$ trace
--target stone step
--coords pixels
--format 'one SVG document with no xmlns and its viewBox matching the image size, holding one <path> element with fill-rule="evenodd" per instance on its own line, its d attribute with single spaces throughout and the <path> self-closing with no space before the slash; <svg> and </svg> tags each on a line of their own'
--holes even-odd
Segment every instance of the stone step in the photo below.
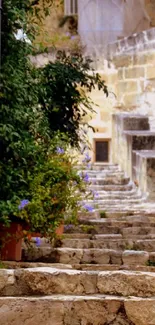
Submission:
<svg viewBox="0 0 155 325">
<path fill-rule="evenodd" d="M 99 295 L 85 295 L 81 296 L 77 295 L 60 295 L 53 295 L 45 297 L 41 296 L 37 297 L 0 297 L 0 308 L 1 312 L 0 316 L 0 325 L 19 325 L 23 324 L 28 325 L 76 325 L 80 324 L 85 325 L 128 325 L 155 325 L 155 315 L 154 311 L 155 299 L 153 298 L 128 297 L 124 298 L 119 296 Z"/>
<path fill-rule="evenodd" d="M 90 171 L 88 170 L 102 171 L 106 170 L 111 171 L 120 171 L 120 167 L 118 165 L 110 164 L 101 164 L 103 163 L 99 164 L 95 163 L 93 164 L 89 163 L 85 166 L 82 164 L 80 164 L 77 166 L 78 170 L 83 169 L 81 170 L 86 170 Z M 89 167 L 86 166 L 89 165 Z"/>
<path fill-rule="evenodd" d="M 132 265 L 128 265 L 108 264 L 71 264 L 73 265 L 68 264 L 52 263 L 32 262 L 25 262 L 5 261 L 5 266 L 8 270 L 11 269 L 20 269 L 44 267 L 61 269 L 70 269 L 83 270 L 88 271 L 86 270 L 97 271 L 114 271 L 118 270 L 135 271 L 151 272 L 155 272 L 155 266 Z"/>
<path fill-rule="evenodd" d="M 122 191 L 120 192 L 126 191 L 133 190 L 133 186 L 134 186 L 130 181 L 130 183 L 123 185 L 117 185 L 113 184 L 109 185 L 103 185 L 97 184 L 99 185 L 93 184 L 92 186 L 92 184 L 88 187 L 91 189 L 100 191 L 101 190 L 111 193 L 112 192 L 118 192 Z"/>
<path fill-rule="evenodd" d="M 94 294 L 117 295 L 127 297 L 131 296 L 140 297 L 155 297 L 155 273 L 149 272 L 140 272 L 123 270 L 113 271 L 84 271 L 72 269 L 61 269 L 49 267 L 40 267 L 34 268 L 8 270 L 4 269 L 0 271 L 1 285 L 0 292 L 0 296 L 30 296 L 42 295 L 47 296 L 53 294 L 89 295 Z"/>
<path fill-rule="evenodd" d="M 142 197 L 140 193 L 133 192 L 132 194 L 132 192 L 130 193 L 129 191 L 125 192 L 124 191 L 114 192 L 107 193 L 106 191 L 95 191 L 95 189 L 92 193 L 94 196 L 95 201 L 101 200 L 102 199 L 106 200 L 107 199 L 111 200 L 116 199 L 126 200 L 133 199 L 142 199 Z M 89 194 L 91 192 L 85 192 Z"/>
<path fill-rule="evenodd" d="M 155 238 L 153 239 L 144 239 L 128 238 L 124 239 L 121 235 L 114 235 L 108 236 L 110 235 L 105 235 L 105 237 L 101 235 L 101 238 L 91 239 L 68 239 L 64 239 L 63 238 L 61 247 L 76 248 L 84 249 L 95 248 L 104 249 L 121 250 L 134 250 L 151 252 L 155 252 Z"/>
<path fill-rule="evenodd" d="M 122 234 L 97 234 L 79 233 L 65 233 L 62 238 L 62 239 L 59 240 L 68 239 L 82 239 L 99 240 L 104 239 L 104 241 L 108 240 L 121 239 L 126 240 L 130 240 L 134 241 L 143 239 L 154 240 L 155 238 L 155 234 L 139 235 L 131 235 L 124 237 L 123 238 Z M 45 239 L 41 239 L 43 240 L 42 246 L 46 246 L 45 242 L 44 244 Z"/>
<path fill-rule="evenodd" d="M 33 261 L 53 263 L 70 264 L 117 264 L 122 265 L 120 264 L 137 265 L 148 265 L 150 258 L 149 252 L 145 251 L 141 251 L 127 250 L 123 251 L 117 250 L 107 249 L 89 248 L 91 249 L 69 248 L 57 248 L 51 249 L 51 247 L 43 247 L 39 248 L 37 246 L 34 250 L 29 250 L 23 249 L 23 259 L 26 261 Z"/>
<path fill-rule="evenodd" d="M 129 184 L 129 178 L 127 177 L 110 177 L 100 178 L 90 177 L 89 179 L 92 184 L 95 185 L 93 184 L 100 185 L 125 185 Z"/>
<path fill-rule="evenodd" d="M 125 202 L 123 201 L 125 200 L 127 204 L 136 204 L 136 203 L 140 204 L 144 202 L 145 201 L 141 198 L 135 198 L 127 197 L 123 199 L 119 198 L 114 199 L 113 197 L 109 198 L 109 199 L 102 197 L 103 198 L 97 197 L 98 198 L 83 200 L 82 202 L 85 204 L 89 204 L 93 207 L 94 206 L 97 204 L 99 207 L 105 205 L 115 206 L 114 205 L 120 206 L 124 205 Z"/>
<path fill-rule="evenodd" d="M 65 228 L 65 233 L 69 232 L 70 233 L 80 233 L 97 234 L 122 234 L 124 237 L 132 235 L 142 235 L 155 234 L 155 223 L 149 225 L 144 223 L 143 224 L 139 223 L 138 222 L 133 224 L 122 222 L 115 222 L 112 224 L 104 222 L 98 222 L 98 220 L 91 222 L 91 220 L 90 219 L 90 223 L 82 224 L 77 226 L 73 226 L 69 228 Z"/>
<path fill-rule="evenodd" d="M 114 169 L 105 169 L 97 171 L 98 170 L 86 169 L 82 169 L 80 170 L 79 168 L 79 172 L 86 173 L 88 173 L 90 175 L 94 175 L 96 178 L 96 175 L 110 175 L 112 174 L 119 175 L 117 174 L 124 175 L 124 172 L 120 171 L 117 167 L 117 170 L 116 168 Z"/>
<path fill-rule="evenodd" d="M 108 205 L 104 204 L 105 205 L 99 205 L 96 207 L 95 207 L 93 212 L 96 213 L 100 213 L 98 212 L 104 211 L 108 213 L 112 213 L 119 212 L 123 214 L 129 215 L 130 214 L 139 214 L 143 212 L 145 214 L 150 213 L 155 214 L 155 207 L 150 206 L 150 208 L 146 206 L 145 202 L 144 201 L 144 205 L 142 201 L 142 203 L 132 204 L 128 204 L 126 207 L 123 203 L 122 206 L 116 205 L 117 204 L 113 205 L 112 204 Z"/>
<path fill-rule="evenodd" d="M 107 172 L 103 171 L 99 172 L 93 171 L 87 171 L 83 170 L 85 171 L 79 171 L 79 175 L 80 174 L 84 175 L 82 176 L 87 175 L 91 178 L 99 179 L 102 178 L 104 179 L 109 178 L 123 178 L 124 176 L 124 172 L 115 171 L 117 172 L 111 171 L 105 171 Z"/>
<path fill-rule="evenodd" d="M 95 209 L 91 212 L 79 212 L 79 220 L 81 220 L 81 221 L 86 219 L 90 221 L 91 219 L 101 220 L 100 213 L 104 211 L 106 215 L 106 219 L 108 219 L 115 218 L 116 220 L 120 219 L 123 220 L 127 218 L 132 218 L 134 217 L 139 218 L 143 218 L 148 217 L 148 222 L 152 220 L 154 223 L 155 217 L 155 209 L 141 209 L 143 208 L 133 209 L 131 208 L 125 209 L 122 207 L 123 208 L 119 209 L 114 208 L 106 210 L 104 209 Z"/>
</svg>

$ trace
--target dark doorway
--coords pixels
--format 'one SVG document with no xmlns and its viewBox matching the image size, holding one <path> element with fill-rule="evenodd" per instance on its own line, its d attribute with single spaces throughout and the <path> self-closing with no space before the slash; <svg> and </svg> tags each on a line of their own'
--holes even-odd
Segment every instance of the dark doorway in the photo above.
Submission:
<svg viewBox="0 0 155 325">
<path fill-rule="evenodd" d="M 109 160 L 109 141 L 107 140 L 96 140 L 95 143 L 95 161 L 98 162 L 108 162 Z"/>
</svg>

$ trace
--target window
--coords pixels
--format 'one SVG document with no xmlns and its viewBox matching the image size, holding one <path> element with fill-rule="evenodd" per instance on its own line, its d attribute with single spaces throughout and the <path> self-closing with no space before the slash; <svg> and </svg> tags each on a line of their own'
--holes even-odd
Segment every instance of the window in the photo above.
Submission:
<svg viewBox="0 0 155 325">
<path fill-rule="evenodd" d="M 78 13 L 78 0 L 65 0 L 64 3 L 64 11 L 66 12 L 64 12 L 66 16 L 71 15 L 77 15 Z"/>
<path fill-rule="evenodd" d="M 109 141 L 107 140 L 96 140 L 95 143 L 95 161 L 98 162 L 108 162 L 109 160 Z"/>
</svg>

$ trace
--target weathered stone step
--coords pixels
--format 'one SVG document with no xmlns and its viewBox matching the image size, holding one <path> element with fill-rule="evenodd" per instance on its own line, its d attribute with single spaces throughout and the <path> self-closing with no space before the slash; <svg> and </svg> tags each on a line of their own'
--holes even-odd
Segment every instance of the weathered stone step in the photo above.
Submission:
<svg viewBox="0 0 155 325">
<path fill-rule="evenodd" d="M 88 170 L 102 171 L 106 170 L 110 171 L 108 170 L 113 171 L 120 171 L 120 167 L 118 165 L 110 164 L 96 164 L 98 163 L 90 164 L 88 162 L 89 167 L 88 168 L 86 165 L 84 169 L 90 171 Z M 84 166 L 80 164 L 77 167 L 79 170 L 82 169 L 82 171 Z"/>
<path fill-rule="evenodd" d="M 127 250 L 123 251 L 117 250 L 107 249 L 89 248 L 91 249 L 69 248 L 59 248 L 51 249 L 51 247 L 45 247 L 39 248 L 37 247 L 33 250 L 23 250 L 23 257 L 25 261 L 33 261 L 53 263 L 70 264 L 118 264 L 145 265 L 149 262 L 150 254 L 146 251 L 141 251 Z"/>
<path fill-rule="evenodd" d="M 124 172 L 120 171 L 117 167 L 117 170 L 116 168 L 114 169 L 106 169 L 100 170 L 98 171 L 94 169 L 95 170 L 89 169 L 82 169 L 80 170 L 79 168 L 79 172 L 86 173 L 88 173 L 90 175 L 94 175 L 96 178 L 96 175 L 109 175 L 113 174 L 118 175 L 118 174 L 120 175 L 124 175 Z"/>
<path fill-rule="evenodd" d="M 134 186 L 131 182 L 125 185 L 117 185 L 113 184 L 109 185 L 102 185 L 98 184 L 100 185 L 93 184 L 93 185 L 91 184 L 89 188 L 91 189 L 100 191 L 101 190 L 106 191 L 110 193 L 111 192 L 115 192 L 126 191 L 133 190 L 134 187 L 132 186 Z"/>
<path fill-rule="evenodd" d="M 113 205 L 121 206 L 123 205 L 124 207 L 124 201 L 125 200 L 127 204 L 140 204 L 144 202 L 145 201 L 141 198 L 133 198 L 129 197 L 128 199 L 128 197 L 124 198 L 124 200 L 123 199 L 119 198 L 114 198 L 112 197 L 108 199 L 103 197 L 102 198 L 98 197 L 94 199 L 91 199 L 83 200 L 83 203 L 87 203 L 91 205 L 91 206 L 95 206 L 95 204 L 97 204 L 102 207 L 104 205 L 110 205 L 115 206 Z"/>
<path fill-rule="evenodd" d="M 110 177 L 100 178 L 90 177 L 89 179 L 92 184 L 101 185 L 126 185 L 128 184 L 130 179 L 127 177 Z"/>
<path fill-rule="evenodd" d="M 101 208 L 103 209 L 95 209 L 91 212 L 80 212 L 79 215 L 79 220 L 88 219 L 86 220 L 96 219 L 100 219 L 100 213 L 104 211 L 106 214 L 106 218 L 112 218 L 121 219 L 123 218 L 136 216 L 139 217 L 143 217 L 147 216 L 151 222 L 152 219 L 154 223 L 155 213 L 155 209 L 147 209 L 144 207 L 139 208 L 139 207 L 134 209 L 130 208 L 124 209 L 123 207 L 119 209 L 114 208 L 110 209 Z"/>
<path fill-rule="evenodd" d="M 135 192 L 132 193 L 128 192 L 121 191 L 119 192 L 112 192 L 108 193 L 104 191 L 95 191 L 95 189 L 92 193 L 94 194 L 94 197 L 95 201 L 102 200 L 102 199 L 107 200 L 113 200 L 117 199 L 124 200 L 136 199 L 140 199 L 142 198 L 141 194 L 139 194 Z M 88 192 L 89 194 L 89 191 Z"/>
<path fill-rule="evenodd" d="M 94 220 L 92 221 L 94 222 L 87 222 L 85 225 L 82 220 L 82 224 L 77 226 L 73 226 L 70 228 L 65 228 L 65 232 L 74 233 L 79 233 L 102 234 L 121 234 L 126 237 L 126 236 L 133 235 L 142 235 L 155 234 L 155 223 L 149 225 L 144 223 L 141 226 L 141 223 L 135 222 L 134 225 L 131 221 L 131 223 L 121 222 L 117 221 L 112 223 L 108 223 L 108 220 L 104 222 L 98 222 L 98 220 L 96 220 L 96 224 Z"/>
<path fill-rule="evenodd" d="M 121 270 L 117 271 L 84 271 L 72 269 L 63 269 L 44 267 L 39 268 L 33 268 L 9 270 L 0 270 L 1 287 L 0 288 L 0 296 L 21 296 L 26 295 L 32 296 L 58 294 L 88 295 L 93 294 L 117 295 L 121 296 L 150 297 L 155 297 L 155 273 L 149 272 L 141 272 Z"/>
<path fill-rule="evenodd" d="M 130 234 L 133 235 L 140 235 L 155 234 L 155 227 L 126 227 L 128 228 L 123 228 L 120 230 L 120 234 L 121 232 L 123 236 L 127 236 L 125 235 L 129 236 Z"/>
<path fill-rule="evenodd" d="M 125 226 L 129 225 L 130 226 L 135 225 L 135 226 L 139 225 L 140 227 L 141 223 L 143 226 L 147 226 L 151 225 L 151 226 L 155 225 L 155 224 L 154 219 L 150 219 L 154 221 L 150 222 L 148 217 L 142 216 L 134 216 L 130 215 L 132 216 L 122 216 L 122 218 L 117 217 L 113 218 L 106 218 L 106 215 L 104 218 L 92 219 L 89 220 L 85 219 L 84 218 L 79 221 L 79 224 L 96 225 L 103 225 L 112 226 L 110 225 L 117 226 Z"/>
<path fill-rule="evenodd" d="M 134 271 L 151 272 L 155 272 L 155 266 L 132 265 L 128 265 L 108 264 L 74 264 L 70 265 L 70 264 L 51 263 L 35 262 L 25 262 L 5 261 L 5 266 L 7 269 L 34 268 L 43 267 L 62 269 L 72 269 L 81 270 L 88 271 L 86 270 L 95 271 L 115 271 L 119 270 Z"/>
<path fill-rule="evenodd" d="M 112 201 L 110 205 L 106 205 L 106 204 L 100 206 L 96 208 L 95 208 L 94 212 L 97 213 L 99 213 L 101 211 L 106 211 L 108 213 L 112 213 L 110 214 L 117 212 L 128 215 L 133 214 L 138 214 L 143 213 L 145 215 L 150 212 L 150 214 L 155 214 L 155 207 L 150 207 L 150 208 L 145 205 L 145 201 L 143 205 L 143 202 L 139 203 L 136 204 L 126 205 L 125 204 L 120 207 L 119 205 L 112 205 Z"/>
<path fill-rule="evenodd" d="M 151 252 L 155 252 L 155 239 L 153 239 L 125 238 L 127 239 L 121 238 L 121 235 L 111 235 L 111 237 L 107 235 L 104 236 L 100 238 L 94 239 L 67 239 L 63 239 L 61 247 L 76 248 L 84 249 L 95 248 L 104 249 L 121 250 L 129 250 L 127 249 L 134 250 Z"/>
<path fill-rule="evenodd" d="M 117 296 L 89 295 L 82 296 L 74 295 L 52 295 L 54 296 L 42 297 L 0 297 L 0 325 L 19 325 L 23 324 L 28 325 L 79 325 L 77 324 L 87 325 L 155 325 L 155 314 L 154 312 L 155 298 L 141 298 L 133 297 L 125 298 Z"/>
<path fill-rule="evenodd" d="M 117 179 L 125 177 L 124 176 L 124 172 L 115 171 L 117 172 L 111 171 L 103 171 L 99 172 L 93 171 L 80 171 L 78 172 L 84 174 L 82 175 L 87 175 L 91 178 L 99 179 L 101 178 L 105 179 L 108 178 L 112 179 L 112 178 L 116 179 L 115 178 Z"/>
</svg>

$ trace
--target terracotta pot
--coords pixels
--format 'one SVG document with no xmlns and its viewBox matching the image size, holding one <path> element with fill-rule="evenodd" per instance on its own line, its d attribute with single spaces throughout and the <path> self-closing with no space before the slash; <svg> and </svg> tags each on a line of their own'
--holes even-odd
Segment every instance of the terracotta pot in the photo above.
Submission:
<svg viewBox="0 0 155 325">
<path fill-rule="evenodd" d="M 56 235 L 61 236 L 64 232 L 64 223 L 60 224 L 58 228 L 56 230 Z"/>
<path fill-rule="evenodd" d="M 10 227 L 5 227 L 0 225 L 0 237 L 2 238 L 2 242 L 1 257 L 2 260 L 15 261 L 20 261 L 22 256 L 22 237 L 23 239 L 22 225 L 18 223 L 14 222 L 13 221 L 10 225 Z"/>
<path fill-rule="evenodd" d="M 58 228 L 55 230 L 57 231 L 55 231 L 57 236 L 61 236 L 64 232 L 64 223 L 60 224 Z M 28 233 L 27 237 L 30 241 L 32 237 L 39 237 L 39 239 L 42 235 L 39 233 L 31 232 L 33 233 Z M 46 237 L 46 236 L 47 235 L 43 236 Z M 28 231 L 28 228 L 27 229 Z"/>
</svg>

